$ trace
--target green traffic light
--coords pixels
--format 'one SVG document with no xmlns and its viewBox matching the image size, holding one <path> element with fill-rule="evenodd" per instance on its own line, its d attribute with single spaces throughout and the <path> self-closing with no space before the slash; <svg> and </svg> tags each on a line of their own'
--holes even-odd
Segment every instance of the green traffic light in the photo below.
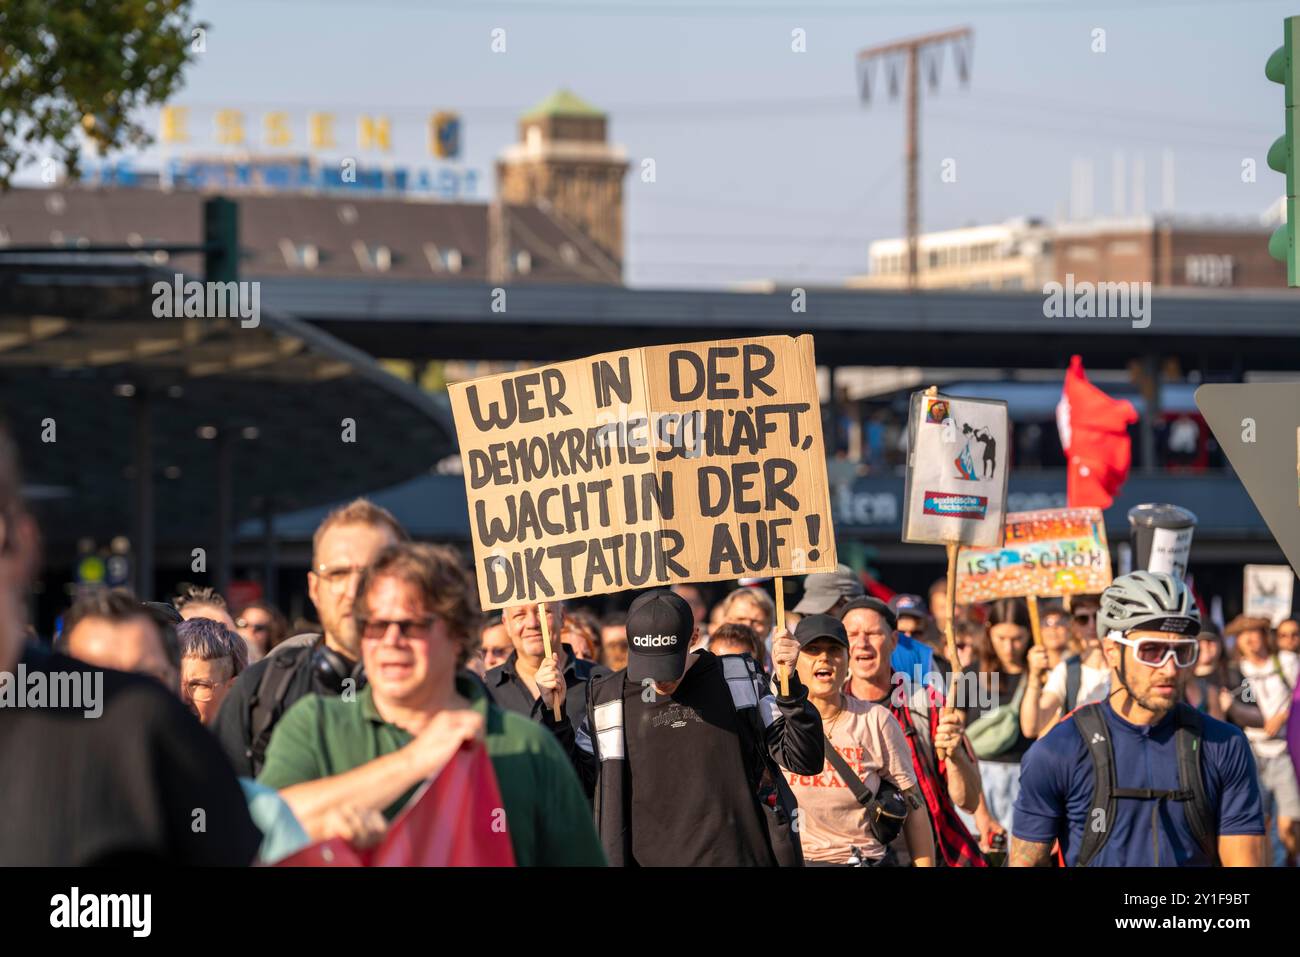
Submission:
<svg viewBox="0 0 1300 957">
<path fill-rule="evenodd" d="M 1283 135 L 1277 138 L 1268 150 L 1266 161 L 1268 166 L 1275 171 L 1285 174 L 1288 172 L 1288 165 L 1290 149 L 1290 144 L 1287 136 Z"/>
<path fill-rule="evenodd" d="M 1284 86 L 1285 133 L 1276 139 L 1268 149 L 1266 161 L 1270 168 L 1285 175 L 1286 221 L 1269 237 L 1268 250 L 1272 257 L 1287 264 L 1287 286 L 1300 286 L 1300 264 L 1297 260 L 1296 215 L 1297 134 L 1295 112 L 1296 98 L 1300 93 L 1300 65 L 1295 54 L 1300 45 L 1300 17 L 1289 17 L 1284 20 L 1283 31 L 1284 43 L 1269 55 L 1264 72 L 1268 80 Z"/>
<path fill-rule="evenodd" d="M 1287 62 L 1287 51 L 1285 45 L 1279 47 L 1270 55 L 1265 68 L 1265 75 L 1270 81 L 1282 84 L 1286 84 Z"/>
<path fill-rule="evenodd" d="M 1284 224 L 1276 229 L 1270 237 L 1268 244 L 1268 252 L 1274 259 L 1285 262 L 1288 258 L 1290 253 L 1290 243 L 1289 224 Z"/>
</svg>

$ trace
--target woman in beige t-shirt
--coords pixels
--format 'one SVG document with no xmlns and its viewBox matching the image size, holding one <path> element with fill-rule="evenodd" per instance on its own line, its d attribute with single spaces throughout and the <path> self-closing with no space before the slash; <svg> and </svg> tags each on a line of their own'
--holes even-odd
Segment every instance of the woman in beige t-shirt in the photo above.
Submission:
<svg viewBox="0 0 1300 957">
<path fill-rule="evenodd" d="M 813 615 L 801 620 L 794 634 L 802 649 L 797 664 L 798 676 L 822 719 L 824 732 L 848 765 L 855 770 L 873 795 L 878 789 L 882 775 L 903 792 L 911 808 L 904 826 L 904 834 L 914 866 L 933 867 L 933 838 L 925 804 L 917 791 L 910 753 L 901 727 L 886 707 L 846 696 L 842 691 L 847 674 L 848 640 L 841 621 L 827 615 Z M 799 833 L 806 864 L 847 864 L 855 859 L 877 867 L 893 863 L 893 855 L 873 837 L 867 823 L 867 812 L 828 760 L 820 776 L 785 774 L 799 804 Z"/>
</svg>

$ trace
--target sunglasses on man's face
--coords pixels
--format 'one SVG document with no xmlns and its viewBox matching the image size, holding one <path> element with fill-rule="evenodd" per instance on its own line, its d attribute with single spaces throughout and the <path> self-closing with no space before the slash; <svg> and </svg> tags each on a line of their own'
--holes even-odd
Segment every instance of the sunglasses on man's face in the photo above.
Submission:
<svg viewBox="0 0 1300 957">
<path fill-rule="evenodd" d="M 1178 668 L 1186 668 L 1195 664 L 1199 656 L 1199 641 L 1194 638 L 1170 640 L 1145 638 L 1135 639 L 1112 635 L 1112 639 L 1133 648 L 1135 656 L 1139 662 L 1153 668 L 1162 667 L 1172 656 Z"/>
<path fill-rule="evenodd" d="M 1083 612 L 1075 613 L 1073 617 L 1074 622 L 1081 625 L 1095 623 L 1096 615 L 1096 611 Z"/>
</svg>

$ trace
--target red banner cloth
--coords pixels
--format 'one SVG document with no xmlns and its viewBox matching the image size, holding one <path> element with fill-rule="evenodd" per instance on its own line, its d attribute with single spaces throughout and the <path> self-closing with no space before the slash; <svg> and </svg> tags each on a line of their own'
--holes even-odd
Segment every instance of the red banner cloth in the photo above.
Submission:
<svg viewBox="0 0 1300 957">
<path fill-rule="evenodd" d="M 440 772 L 422 787 L 390 826 L 383 840 L 374 847 L 359 851 L 340 838 L 316 843 L 278 862 L 276 866 L 300 867 L 347 866 L 394 867 L 514 867 L 515 860 L 496 777 L 485 747 L 480 744 L 463 747 Z"/>
</svg>

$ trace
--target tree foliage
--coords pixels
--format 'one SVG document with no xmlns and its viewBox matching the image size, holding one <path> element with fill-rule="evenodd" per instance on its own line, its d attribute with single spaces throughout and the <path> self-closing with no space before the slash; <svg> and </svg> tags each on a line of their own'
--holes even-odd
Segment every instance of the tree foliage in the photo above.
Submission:
<svg viewBox="0 0 1300 957">
<path fill-rule="evenodd" d="M 190 21 L 193 0 L 0 0 L 0 188 L 7 188 L 16 170 L 34 162 L 48 163 L 76 179 L 85 142 L 92 140 L 103 154 L 126 146 L 145 147 L 153 139 L 137 120 L 140 108 L 163 103 L 180 87 L 183 67 L 193 58 L 194 30 L 204 27 Z"/>
</svg>

